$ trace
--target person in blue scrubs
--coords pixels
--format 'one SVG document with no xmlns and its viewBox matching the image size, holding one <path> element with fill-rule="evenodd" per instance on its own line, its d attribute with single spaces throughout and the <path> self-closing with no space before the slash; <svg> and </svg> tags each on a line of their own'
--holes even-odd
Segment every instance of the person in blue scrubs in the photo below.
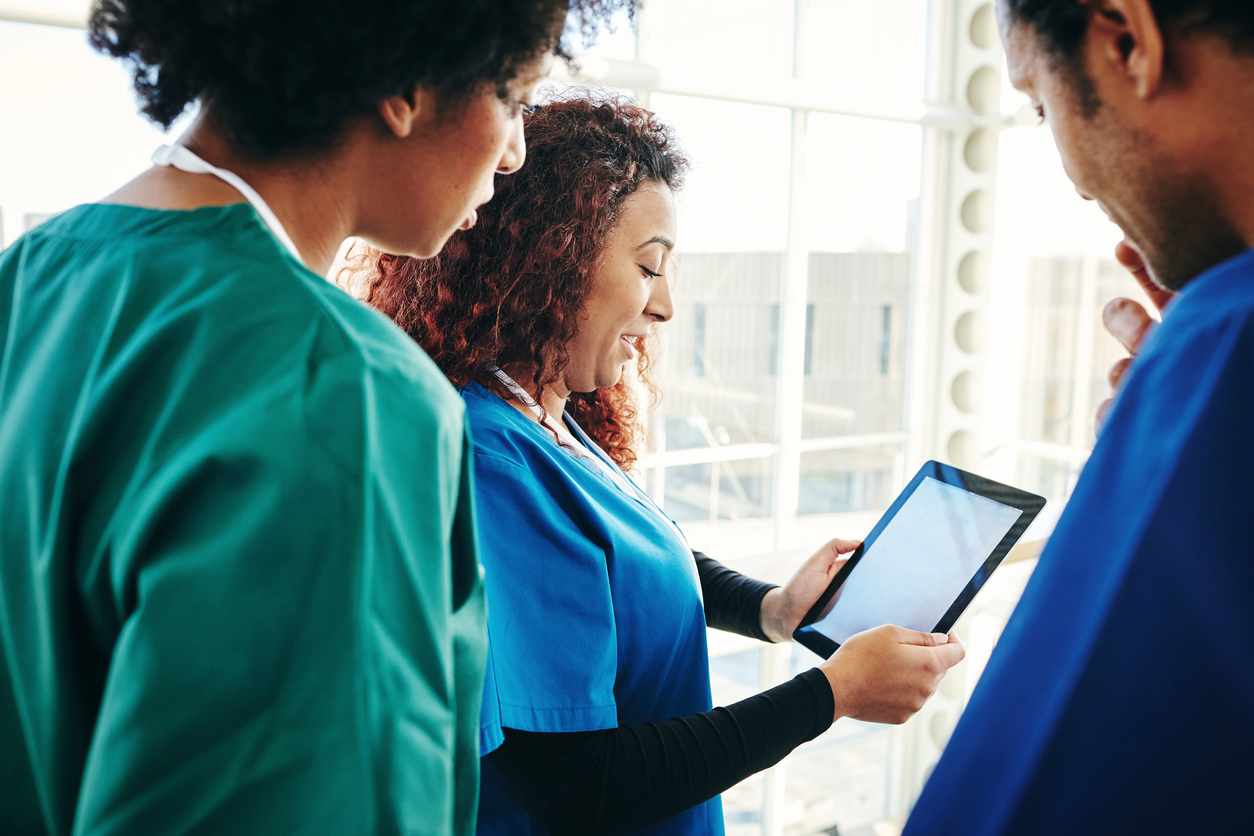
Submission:
<svg viewBox="0 0 1254 836">
<path fill-rule="evenodd" d="M 415 337 L 461 390 L 472 432 L 480 540 L 489 608 L 489 657 L 480 732 L 484 757 L 479 834 L 592 833 L 718 834 L 723 827 L 719 793 L 826 730 L 838 715 L 901 723 L 918 709 L 964 652 L 955 639 L 887 626 L 854 637 L 820 667 L 734 706 L 712 707 L 706 640 L 707 624 L 771 641 L 786 641 L 856 543 L 835 540 L 821 548 L 783 589 L 752 581 L 691 550 L 677 527 L 626 475 L 643 422 L 623 370 L 631 365 L 647 380 L 648 336 L 673 315 L 669 279 L 676 238 L 675 195 L 688 165 L 669 129 L 650 113 L 624 101 L 578 97 L 542 105 L 525 120 L 530 160 L 517 176 L 505 179 L 473 228 L 455 236 L 439 259 L 428 262 L 384 256 L 377 259 L 369 298 Z"/>
<path fill-rule="evenodd" d="M 1165 308 L 1161 325 L 1153 328 L 1141 307 L 1120 299 L 1104 312 L 1108 327 L 1139 354 L 1111 372 L 1120 387 L 1088 464 L 960 722 L 907 824 L 906 836 L 1022 834 L 1157 834 L 1250 832 L 1248 756 L 1254 745 L 1254 672 L 1243 646 L 1254 626 L 1254 253 L 1254 6 L 1246 2 L 1001 0 L 999 10 L 1011 79 L 1049 120 L 1067 171 L 1082 195 L 1097 200 L 1127 236 L 1116 255 L 1154 289 L 1152 298 Z"/>
</svg>

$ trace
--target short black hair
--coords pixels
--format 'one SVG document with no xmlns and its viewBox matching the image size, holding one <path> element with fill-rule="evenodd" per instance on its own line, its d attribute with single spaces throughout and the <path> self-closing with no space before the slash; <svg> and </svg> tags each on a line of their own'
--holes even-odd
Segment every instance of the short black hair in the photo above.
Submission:
<svg viewBox="0 0 1254 836">
<path fill-rule="evenodd" d="M 1207 31 L 1226 38 L 1237 52 L 1254 54 L 1254 0 L 1149 0 L 1160 26 L 1175 23 L 1183 24 L 1189 31 Z M 1086 37 L 1092 6 L 1082 0 L 1002 0 L 1013 21 L 1030 26 L 1046 49 L 1066 63 L 1074 62 Z"/>
<path fill-rule="evenodd" d="M 521 65 L 549 50 L 565 56 L 561 34 L 582 36 L 585 44 L 620 10 L 633 17 L 637 0 L 97 0 L 90 15 L 89 40 L 95 48 L 129 63 L 144 115 L 167 129 L 194 101 L 210 102 L 233 142 L 243 151 L 259 158 L 333 146 L 351 117 L 368 113 L 382 100 L 425 85 L 452 101 L 489 82 L 502 94 Z"/>
</svg>

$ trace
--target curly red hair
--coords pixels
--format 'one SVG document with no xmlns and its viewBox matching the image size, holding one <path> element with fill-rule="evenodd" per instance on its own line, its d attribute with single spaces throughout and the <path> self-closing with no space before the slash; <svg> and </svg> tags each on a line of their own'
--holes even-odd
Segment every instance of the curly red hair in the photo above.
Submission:
<svg viewBox="0 0 1254 836">
<path fill-rule="evenodd" d="M 426 260 L 383 254 L 374 257 L 364 299 L 393 319 L 424 348 L 456 387 L 475 381 L 507 398 L 511 396 L 490 370 L 493 365 L 509 370 L 524 388 L 541 391 L 557 381 L 567 361 L 565 347 L 575 335 L 592 278 L 625 200 L 647 180 L 679 190 L 689 165 L 671 130 L 652 113 L 623 99 L 585 95 L 544 104 L 525 117 L 528 157 L 525 166 L 514 175 L 498 177 L 496 197 L 480 209 L 477 225 L 452 237 L 438 256 Z M 570 395 L 566 410 L 601 448 L 625 469 L 633 466 L 642 428 L 632 386 L 625 377 L 614 387 Z M 649 345 L 639 339 L 638 376 L 649 390 Z"/>
</svg>

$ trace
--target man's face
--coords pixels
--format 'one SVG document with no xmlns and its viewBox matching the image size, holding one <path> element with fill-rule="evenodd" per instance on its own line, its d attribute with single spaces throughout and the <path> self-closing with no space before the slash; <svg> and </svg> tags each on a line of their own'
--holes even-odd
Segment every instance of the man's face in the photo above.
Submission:
<svg viewBox="0 0 1254 836">
<path fill-rule="evenodd" d="M 1082 48 L 1075 66 L 1070 66 L 1044 48 L 1033 28 L 1009 19 L 1003 4 L 997 4 L 1010 79 L 1015 88 L 1028 95 L 1051 128 L 1065 171 L 1083 197 L 1096 201 L 1142 255 L 1156 284 L 1175 291 L 1200 273 L 1245 250 L 1244 241 L 1220 212 L 1213 190 L 1185 159 L 1175 159 L 1160 140 L 1171 128 L 1159 102 L 1135 96 L 1135 89 L 1091 33 Z"/>
</svg>

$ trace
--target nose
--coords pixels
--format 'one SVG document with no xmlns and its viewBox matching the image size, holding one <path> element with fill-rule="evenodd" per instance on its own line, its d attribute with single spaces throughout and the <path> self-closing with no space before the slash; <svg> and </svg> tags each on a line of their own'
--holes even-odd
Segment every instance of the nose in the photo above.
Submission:
<svg viewBox="0 0 1254 836">
<path fill-rule="evenodd" d="M 652 289 L 645 312 L 649 316 L 658 322 L 667 322 L 673 317 L 674 311 L 673 300 L 670 287 L 670 282 L 664 277 L 659 277 L 654 280 Z"/>
<path fill-rule="evenodd" d="M 521 117 L 514 119 L 511 125 L 511 133 L 496 171 L 502 174 L 511 174 L 517 172 L 524 164 L 526 157 L 526 147 L 523 121 Z"/>
</svg>

